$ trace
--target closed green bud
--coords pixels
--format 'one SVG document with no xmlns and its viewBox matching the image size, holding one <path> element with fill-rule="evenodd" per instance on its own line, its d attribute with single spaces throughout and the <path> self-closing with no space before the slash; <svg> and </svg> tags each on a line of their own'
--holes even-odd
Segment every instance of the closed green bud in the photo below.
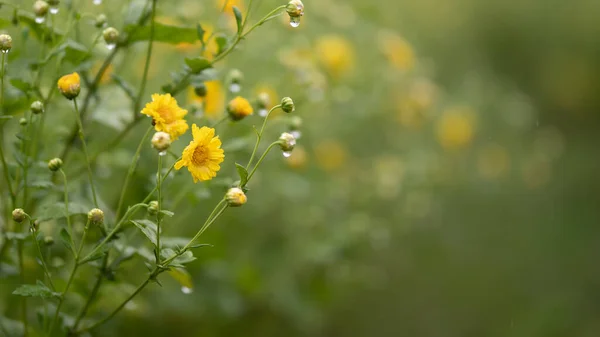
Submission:
<svg viewBox="0 0 600 337">
<path fill-rule="evenodd" d="M 48 236 L 44 237 L 44 243 L 45 245 L 50 246 L 54 244 L 54 238 L 51 236 Z"/>
<path fill-rule="evenodd" d="M 108 45 L 115 45 L 118 41 L 119 35 L 119 31 L 116 29 L 112 27 L 107 27 L 103 32 L 103 37 L 105 41 Z"/>
<path fill-rule="evenodd" d="M 201 97 L 205 97 L 207 94 L 207 88 L 205 84 L 204 83 L 200 83 L 194 87 L 194 91 L 197 96 Z"/>
<path fill-rule="evenodd" d="M 35 114 L 40 114 L 44 112 L 44 104 L 40 101 L 39 100 L 33 102 L 30 107 L 31 112 Z"/>
<path fill-rule="evenodd" d="M 304 15 L 304 6 L 301 0 L 292 0 L 290 1 L 289 1 L 286 7 L 286 11 L 291 18 L 300 17 Z"/>
<path fill-rule="evenodd" d="M 226 199 L 227 201 L 229 206 L 234 207 L 238 207 L 244 205 L 247 201 L 247 197 L 243 191 L 243 190 L 237 187 L 232 187 L 234 188 L 230 188 L 226 194 Z"/>
<path fill-rule="evenodd" d="M 285 132 L 283 133 L 282 133 L 279 139 L 279 143 L 280 147 L 284 153 L 288 153 L 292 151 L 294 148 L 296 144 L 296 140 L 294 136 L 290 133 Z"/>
<path fill-rule="evenodd" d="M 171 138 L 169 134 L 165 132 L 159 131 L 154 134 L 151 141 L 152 146 L 160 153 L 164 154 L 165 151 L 170 147 L 171 143 Z"/>
<path fill-rule="evenodd" d="M 19 123 L 22 126 L 26 126 L 28 123 L 27 119 L 23 117 L 24 118 L 20 118 Z"/>
<path fill-rule="evenodd" d="M 289 113 L 295 111 L 295 106 L 293 100 L 289 97 L 284 97 L 281 102 L 281 108 L 284 112 Z"/>
<path fill-rule="evenodd" d="M 49 8 L 49 4 L 45 1 L 39 0 L 34 3 L 33 7 L 33 11 L 36 16 L 36 17 L 41 18 L 45 17 L 47 15 Z M 41 23 L 39 19 L 35 22 Z"/>
<path fill-rule="evenodd" d="M 106 26 L 107 22 L 107 16 L 104 14 L 98 14 L 100 15 L 96 16 L 95 21 L 94 23 L 97 28 L 102 28 Z"/>
<path fill-rule="evenodd" d="M 148 205 L 147 210 L 150 215 L 156 215 L 158 212 L 158 208 L 159 206 L 158 201 L 154 200 L 155 201 L 150 201 L 150 203 Z"/>
<path fill-rule="evenodd" d="M 62 168 L 63 162 L 60 158 L 52 158 L 48 163 L 48 168 L 53 172 L 55 172 Z"/>
</svg>

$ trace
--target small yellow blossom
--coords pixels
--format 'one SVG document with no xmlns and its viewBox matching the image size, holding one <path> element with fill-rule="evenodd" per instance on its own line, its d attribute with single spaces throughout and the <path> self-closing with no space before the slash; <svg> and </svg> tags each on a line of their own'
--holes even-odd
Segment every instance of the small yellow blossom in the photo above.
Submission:
<svg viewBox="0 0 600 337">
<path fill-rule="evenodd" d="M 185 133 L 189 127 L 184 118 L 188 111 L 179 107 L 176 100 L 169 94 L 152 94 L 152 101 L 147 104 L 141 112 L 141 113 L 153 118 L 153 122 L 155 126 L 155 131 L 162 131 L 168 133 L 173 141 Z"/>
<path fill-rule="evenodd" d="M 62 76 L 58 81 L 58 87 L 60 91 L 67 99 L 71 100 L 75 98 L 79 95 L 80 91 L 80 76 L 75 71 L 74 73 Z"/>
<path fill-rule="evenodd" d="M 203 97 L 196 95 L 193 87 L 190 87 L 188 94 L 188 102 L 193 102 L 202 103 L 202 109 L 205 117 L 212 120 L 215 120 L 221 117 L 223 113 L 225 102 L 225 95 L 222 84 L 218 81 L 208 81 L 204 83 L 206 87 L 206 95 Z"/>
<path fill-rule="evenodd" d="M 416 63 L 414 50 L 410 44 L 404 39 L 395 33 L 388 31 L 381 31 L 378 36 L 379 44 L 379 48 L 387 59 L 391 66 L 399 70 L 406 71 L 412 69 Z"/>
<path fill-rule="evenodd" d="M 334 78 L 338 78 L 353 71 L 355 64 L 355 60 L 354 49 L 349 41 L 340 36 L 332 35 L 327 35 L 318 39 L 316 43 L 316 51 L 318 59 L 327 72 Z"/>
<path fill-rule="evenodd" d="M 240 96 L 238 96 L 232 100 L 228 103 L 227 110 L 232 120 L 240 120 L 248 116 L 253 114 L 253 109 L 251 105 L 248 100 Z"/>
<path fill-rule="evenodd" d="M 470 143 L 474 136 L 474 113 L 468 108 L 455 108 L 444 111 L 444 112 L 439 121 L 437 127 L 437 134 L 438 140 L 443 147 L 447 149 L 458 149 L 464 147 Z"/>
<path fill-rule="evenodd" d="M 326 140 L 316 145 L 315 151 L 315 156 L 319 167 L 326 171 L 331 172 L 337 171 L 343 167 L 347 161 L 348 154 L 345 148 L 339 141 L 335 140 Z"/>
<path fill-rule="evenodd" d="M 230 188 L 226 194 L 226 199 L 229 205 L 233 207 L 238 207 L 244 205 L 247 201 L 247 197 L 242 189 L 241 189 L 237 187 L 232 187 L 234 188 Z"/>
<path fill-rule="evenodd" d="M 193 139 L 187 147 L 183 150 L 182 159 L 175 163 L 175 169 L 179 170 L 186 165 L 193 178 L 195 183 L 199 181 L 205 181 L 210 180 L 215 177 L 220 168 L 219 164 L 223 162 L 224 158 L 224 152 L 221 148 L 221 142 L 218 136 L 215 136 L 215 129 L 207 127 L 200 128 L 193 124 L 192 129 Z"/>
</svg>

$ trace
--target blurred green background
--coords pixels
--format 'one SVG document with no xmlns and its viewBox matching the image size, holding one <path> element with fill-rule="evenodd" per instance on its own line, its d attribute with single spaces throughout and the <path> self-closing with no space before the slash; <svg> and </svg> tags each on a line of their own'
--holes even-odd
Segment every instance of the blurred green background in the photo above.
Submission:
<svg viewBox="0 0 600 337">
<path fill-rule="evenodd" d="M 198 260 L 189 267 L 195 283 L 191 295 L 178 291 L 181 286 L 164 274 L 163 287 L 151 286 L 112 322 L 96 332 L 98 336 L 466 336 L 598 336 L 600 332 L 600 273 L 596 262 L 600 244 L 598 127 L 600 102 L 600 2 L 591 0 L 558 1 L 554 0 L 422 0 L 416 1 L 304 0 L 305 14 L 299 28 L 290 28 L 284 17 L 259 27 L 222 66 L 221 79 L 234 67 L 244 72 L 241 94 L 252 99 L 265 86 L 280 96 L 292 96 L 298 105 L 295 113 L 303 119 L 299 147 L 289 159 L 272 153 L 251 185 L 248 205 L 227 213 L 200 241 L 214 245 L 197 251 Z M 261 123 L 256 115 L 249 121 L 219 130 L 227 157 L 217 181 L 186 187 L 192 180 L 183 173 L 174 179 L 167 204 L 177 215 L 168 229 L 172 235 L 191 236 L 234 176 L 233 162 L 246 160 L 251 150 L 234 142 L 244 136 L 252 137 L 251 125 Z M 227 26 L 230 18 L 218 14 L 219 1 L 159 1 L 159 17 L 164 22 L 189 25 Z M 145 126 L 141 126 L 125 141 L 126 147 L 107 154 L 96 169 L 103 174 L 101 192 L 108 201 L 118 197 L 115 181 L 121 180 Z M 171 71 L 180 69 L 182 55 L 197 55 L 197 46 L 157 44 L 148 92 L 158 92 Z M 94 113 L 95 135 L 118 132 L 119 99 L 112 99 Z M 144 155 L 128 203 L 135 203 L 151 189 L 155 158 Z M 134 82 L 141 72 L 130 64 L 142 63 L 144 44 L 139 44 L 131 55 L 117 60 L 113 71 Z M 103 290 L 96 313 L 109 310 L 132 289 L 116 282 Z M 116 274 L 117 280 L 136 285 L 146 270 L 138 260 Z M 88 6 L 92 13 L 106 12 L 118 28 L 122 15 L 121 1 L 105 1 L 101 7 Z M 253 19 L 279 5 L 281 1 L 262 0 L 253 12 Z M 268 137 L 274 139 L 285 128 L 284 117 L 274 119 Z M 193 94 L 182 94 L 177 100 L 192 112 L 197 103 Z M 99 94 L 118 96 L 116 86 L 107 84 Z"/>
</svg>

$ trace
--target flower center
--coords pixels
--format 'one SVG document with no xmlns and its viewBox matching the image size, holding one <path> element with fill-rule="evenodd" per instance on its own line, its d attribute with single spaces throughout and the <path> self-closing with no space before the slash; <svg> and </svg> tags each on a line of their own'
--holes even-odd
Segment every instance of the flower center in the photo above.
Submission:
<svg viewBox="0 0 600 337">
<path fill-rule="evenodd" d="M 166 124 L 169 124 L 175 121 L 175 118 L 172 109 L 169 107 L 165 106 L 163 107 L 159 107 L 157 110 L 158 114 L 163 118 Z"/>
<path fill-rule="evenodd" d="M 192 163 L 197 166 L 204 166 L 206 162 L 208 159 L 208 151 L 206 147 L 202 146 L 197 146 L 199 147 L 196 147 L 192 156 Z"/>
</svg>

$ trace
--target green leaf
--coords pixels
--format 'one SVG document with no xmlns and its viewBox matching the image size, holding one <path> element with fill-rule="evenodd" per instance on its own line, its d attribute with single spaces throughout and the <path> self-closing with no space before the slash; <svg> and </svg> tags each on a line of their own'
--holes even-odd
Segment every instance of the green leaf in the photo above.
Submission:
<svg viewBox="0 0 600 337">
<path fill-rule="evenodd" d="M 137 25 L 137 23 L 141 21 L 144 16 L 148 14 L 144 10 L 146 6 L 146 0 L 132 0 L 124 15 L 125 19 L 124 21 L 126 26 L 131 25 Z"/>
<path fill-rule="evenodd" d="M 187 43 L 195 43 L 198 39 L 198 35 L 197 28 L 193 27 L 187 27 L 168 25 L 157 22 L 155 24 L 154 41 L 172 44 Z M 146 41 L 150 40 L 151 30 L 150 26 L 143 26 L 145 27 L 140 27 L 130 34 L 128 41 L 132 43 L 142 41 Z"/>
<path fill-rule="evenodd" d="M 173 268 L 168 271 L 168 274 L 172 277 L 182 286 L 182 289 L 187 289 L 187 291 L 191 291 L 194 287 L 192 278 L 190 274 L 186 269 L 182 268 Z"/>
<path fill-rule="evenodd" d="M 170 266 L 175 267 L 183 267 L 183 265 L 193 261 L 197 259 L 194 257 L 192 252 L 188 250 L 184 253 L 173 260 L 170 264 Z M 168 248 L 164 248 L 161 252 L 161 255 L 165 260 L 170 258 L 177 254 L 173 249 Z"/>
<path fill-rule="evenodd" d="M 39 213 L 38 218 L 41 221 L 66 217 L 65 206 L 63 202 L 56 202 L 58 203 L 48 204 L 41 208 Z M 92 208 L 78 203 L 70 202 L 69 205 L 69 211 L 70 215 L 85 214 Z"/>
<path fill-rule="evenodd" d="M 149 220 L 131 220 L 131 221 L 137 228 L 141 230 L 144 235 L 149 239 L 152 244 L 156 247 L 157 243 L 157 237 L 156 233 L 157 229 L 157 225 L 153 222 Z"/>
<path fill-rule="evenodd" d="M 28 183 L 28 186 L 33 188 L 44 189 L 49 189 L 53 187 L 54 185 L 52 182 L 48 181 L 35 181 Z"/>
<path fill-rule="evenodd" d="M 64 56 L 63 60 L 75 65 L 78 65 L 87 59 L 91 57 L 91 55 L 88 50 L 85 46 L 74 41 L 68 41 L 60 47 L 64 52 Z"/>
<path fill-rule="evenodd" d="M 47 26 L 46 24 L 42 25 L 35 22 L 35 16 L 32 14 L 27 12 L 21 11 L 18 15 L 19 21 L 27 25 L 37 38 L 41 40 L 45 43 L 51 43 L 54 41 L 58 41 L 64 35 Z"/>
<path fill-rule="evenodd" d="M 228 40 L 226 36 L 222 34 L 219 35 L 215 37 L 215 42 L 217 43 L 217 47 L 218 47 L 216 55 L 217 55 L 221 54 L 225 49 L 226 51 L 226 47 L 228 44 Z"/>
<path fill-rule="evenodd" d="M 21 285 L 18 289 L 14 290 L 12 294 L 21 296 L 30 297 L 34 297 L 51 298 L 55 297 L 57 298 L 61 297 L 61 293 L 54 292 L 51 290 L 42 282 L 38 280 L 36 285 Z"/>
<path fill-rule="evenodd" d="M 241 33 L 243 26 L 243 19 L 241 11 L 235 6 L 232 7 L 233 11 L 236 21 L 238 34 Z"/>
<path fill-rule="evenodd" d="M 195 57 L 193 58 L 186 58 L 185 61 L 186 65 L 189 67 L 191 72 L 195 74 L 198 74 L 204 70 L 212 67 L 211 62 L 207 59 L 203 57 Z"/>
<path fill-rule="evenodd" d="M 213 245 L 209 244 L 195 244 L 189 247 L 192 249 L 206 247 L 214 247 Z"/>
<path fill-rule="evenodd" d="M 196 27 L 197 36 L 198 38 L 204 45 L 205 41 L 204 39 L 206 31 L 205 31 L 200 23 L 198 23 Z"/>
<path fill-rule="evenodd" d="M 242 187 L 246 185 L 248 181 L 248 172 L 245 167 L 235 162 L 236 168 L 240 177 L 240 186 L 242 186 Z"/>
<path fill-rule="evenodd" d="M 0 116 L 0 125 L 8 121 L 14 117 L 9 115 L 3 115 L 5 116 Z"/>
<path fill-rule="evenodd" d="M 66 228 L 62 228 L 60 231 L 59 235 L 62 243 L 68 248 L 70 249 L 73 254 L 75 254 L 75 250 L 73 246 L 73 243 L 71 235 L 69 233 Z"/>
<path fill-rule="evenodd" d="M 114 74 L 113 73 L 112 78 L 115 82 L 125 93 L 130 99 L 135 100 L 136 98 L 136 94 L 132 86 L 120 76 Z"/>
<path fill-rule="evenodd" d="M 26 95 L 28 95 L 33 89 L 33 88 L 32 84 L 23 80 L 19 78 L 15 78 L 10 80 L 10 84 L 22 92 Z"/>
<path fill-rule="evenodd" d="M 173 217 L 175 213 L 167 210 L 161 210 L 160 213 L 170 217 Z"/>
</svg>

